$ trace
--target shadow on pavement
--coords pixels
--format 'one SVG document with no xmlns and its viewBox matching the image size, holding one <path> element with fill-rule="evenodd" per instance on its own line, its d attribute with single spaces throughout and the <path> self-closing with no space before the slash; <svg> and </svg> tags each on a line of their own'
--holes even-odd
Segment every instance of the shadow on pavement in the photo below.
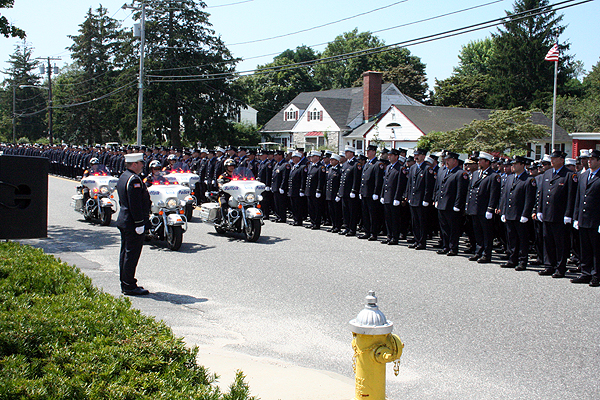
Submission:
<svg viewBox="0 0 600 400">
<path fill-rule="evenodd" d="M 209 232 L 206 234 L 213 236 L 221 237 L 225 237 L 229 242 L 245 242 L 245 237 L 243 233 L 227 232 L 229 233 L 219 234 L 215 232 Z M 259 244 L 264 244 L 268 245 L 291 240 L 288 238 L 283 238 L 275 236 L 267 236 L 261 235 L 256 243 Z"/>
<path fill-rule="evenodd" d="M 195 253 L 215 247 L 213 246 L 208 246 L 197 243 L 189 243 L 184 241 L 181 246 L 179 250 L 176 251 L 179 253 Z M 154 240 L 146 244 L 150 246 L 150 250 L 155 251 L 153 250 L 160 251 L 173 251 L 169 249 L 166 241 Z"/>
<path fill-rule="evenodd" d="M 48 244 L 52 243 L 49 247 L 64 251 L 79 251 L 84 252 L 88 250 L 93 250 L 117 244 L 120 244 L 119 232 L 115 229 L 108 229 L 100 231 L 96 229 L 87 229 L 83 227 L 73 228 L 56 225 L 48 225 L 48 239 L 41 239 L 44 243 L 46 240 Z"/>
<path fill-rule="evenodd" d="M 191 304 L 207 302 L 209 300 L 205 298 L 197 298 L 189 295 L 185 295 L 163 292 L 151 292 L 147 297 L 151 298 L 157 301 L 168 302 L 179 305 Z"/>
</svg>

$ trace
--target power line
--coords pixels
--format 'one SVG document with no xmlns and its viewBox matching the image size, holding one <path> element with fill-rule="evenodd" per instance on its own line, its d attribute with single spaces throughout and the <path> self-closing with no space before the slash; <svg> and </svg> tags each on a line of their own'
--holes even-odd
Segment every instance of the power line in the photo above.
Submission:
<svg viewBox="0 0 600 400">
<path fill-rule="evenodd" d="M 418 38 L 396 43 L 332 56 L 324 58 L 279 66 L 274 66 L 234 73 L 225 73 L 194 75 L 171 76 L 147 75 L 149 77 L 162 79 L 151 81 L 152 82 L 182 82 L 201 81 L 219 79 L 224 79 L 230 77 L 253 73 L 266 73 L 274 70 L 283 71 L 310 66 L 360 57 L 384 52 L 396 47 L 406 47 L 442 39 L 496 26 L 505 24 L 507 20 L 512 21 L 517 21 L 538 15 L 590 2 L 595 0 L 585 0 L 572 4 L 567 4 L 577 0 L 566 0 L 561 2 L 529 10 L 503 17 L 443 32 L 425 36 Z M 561 5 L 563 7 L 555 7 Z"/>
<path fill-rule="evenodd" d="M 227 4 L 210 6 L 206 6 L 205 8 L 217 8 L 230 6 L 237 5 L 250 2 L 252 2 L 255 0 L 245 0 L 237 2 Z"/>
</svg>

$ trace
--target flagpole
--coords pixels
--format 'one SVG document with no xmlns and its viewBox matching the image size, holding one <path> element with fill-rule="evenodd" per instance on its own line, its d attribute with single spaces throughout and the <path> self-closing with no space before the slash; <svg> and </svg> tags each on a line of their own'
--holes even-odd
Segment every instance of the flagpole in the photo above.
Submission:
<svg viewBox="0 0 600 400">
<path fill-rule="evenodd" d="M 557 77 L 558 65 L 558 61 L 555 61 L 554 76 L 554 80 L 553 101 L 552 126 L 552 151 L 556 150 L 555 149 L 555 138 L 556 116 L 556 106 L 557 84 Z"/>
</svg>

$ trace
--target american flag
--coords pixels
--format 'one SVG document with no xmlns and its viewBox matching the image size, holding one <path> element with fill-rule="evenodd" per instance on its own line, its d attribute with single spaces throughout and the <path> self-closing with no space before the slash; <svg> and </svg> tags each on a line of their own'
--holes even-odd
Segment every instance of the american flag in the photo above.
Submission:
<svg viewBox="0 0 600 400">
<path fill-rule="evenodd" d="M 559 54 L 558 43 L 556 43 L 548 52 L 544 59 L 547 61 L 553 61 L 557 62 L 559 59 Z"/>
</svg>

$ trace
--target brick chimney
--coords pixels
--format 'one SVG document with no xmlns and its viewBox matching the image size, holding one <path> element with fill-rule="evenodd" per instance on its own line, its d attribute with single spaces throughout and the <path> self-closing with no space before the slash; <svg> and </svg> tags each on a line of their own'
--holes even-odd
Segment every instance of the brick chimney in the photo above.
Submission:
<svg viewBox="0 0 600 400">
<path fill-rule="evenodd" d="M 363 115 L 365 122 L 370 118 L 379 114 L 381 110 L 381 98 L 382 76 L 382 72 L 370 71 L 363 72 Z"/>
</svg>

